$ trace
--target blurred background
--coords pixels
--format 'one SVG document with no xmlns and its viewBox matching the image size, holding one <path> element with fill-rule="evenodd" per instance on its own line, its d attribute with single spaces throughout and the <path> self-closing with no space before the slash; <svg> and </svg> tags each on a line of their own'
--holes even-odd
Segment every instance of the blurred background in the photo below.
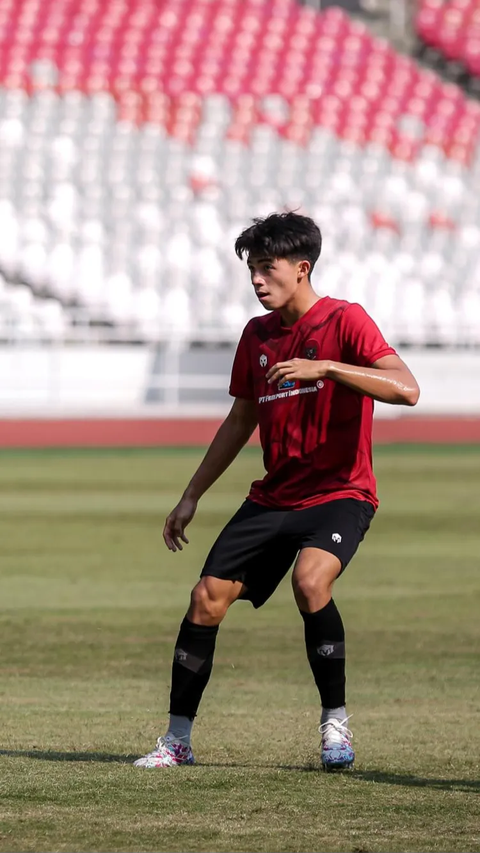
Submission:
<svg viewBox="0 0 480 853">
<path fill-rule="evenodd" d="M 324 249 L 313 280 L 317 292 L 362 303 L 416 373 L 424 392 L 416 410 L 405 412 L 378 406 L 378 439 L 480 440 L 480 0 L 142 0 L 0 0 L 0 397 L 3 444 L 206 442 L 228 406 L 228 378 L 236 342 L 248 318 L 263 311 L 253 294 L 246 268 L 235 256 L 232 242 L 253 216 L 294 208 L 314 217 L 324 234 Z"/>
</svg>

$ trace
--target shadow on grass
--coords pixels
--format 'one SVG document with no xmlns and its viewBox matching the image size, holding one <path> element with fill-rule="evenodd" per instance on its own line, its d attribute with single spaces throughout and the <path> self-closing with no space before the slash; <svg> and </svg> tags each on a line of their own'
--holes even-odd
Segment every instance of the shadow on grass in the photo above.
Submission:
<svg viewBox="0 0 480 853">
<path fill-rule="evenodd" d="M 400 774 L 375 770 L 370 771 L 352 770 L 338 770 L 324 775 L 330 776 L 340 775 L 353 781 L 363 781 L 417 788 L 429 788 L 447 791 L 459 791 L 480 793 L 480 780 L 464 779 L 455 778 L 451 779 L 420 777 L 412 775 Z M 307 773 L 315 772 L 323 774 L 323 770 L 319 765 L 312 762 L 308 762 L 302 765 L 274 764 L 261 764 L 263 769 L 283 770 Z M 255 769 L 255 765 L 251 764 L 219 763 L 211 763 L 197 764 L 204 767 L 227 768 L 243 767 Z"/>
<path fill-rule="evenodd" d="M 131 763 L 141 756 L 137 754 L 126 754 L 122 755 L 98 752 L 63 752 L 53 751 L 31 750 L 27 751 L 21 750 L 10 750 L 0 749 L 0 756 L 31 758 L 47 761 L 62 762 L 93 762 L 116 763 Z"/>
<path fill-rule="evenodd" d="M 468 792 L 480 793 L 480 780 L 455 778 L 451 779 L 433 778 L 427 778 L 410 775 L 399 774 L 377 770 L 365 771 L 358 770 L 353 772 L 352 777 L 356 780 L 418 788 L 431 788 L 445 791 L 454 790 Z"/>
<path fill-rule="evenodd" d="M 412 775 L 400 774 L 378 770 L 356 770 L 344 772 L 340 771 L 341 775 L 356 782 L 363 781 L 417 788 L 431 788 L 446 791 L 454 790 L 468 792 L 480 793 L 480 780 L 454 778 L 450 779 L 420 777 Z M 33 750 L 10 750 L 0 749 L 0 756 L 27 758 L 31 758 L 39 760 L 59 762 L 89 762 L 131 764 L 140 756 L 136 754 L 115 754 L 99 752 L 68 752 Z M 282 770 L 309 773 L 313 772 L 317 773 L 321 772 L 320 766 L 311 762 L 300 765 L 276 764 L 261 764 L 262 769 Z M 226 761 L 224 762 L 197 762 L 196 767 L 223 769 L 258 769 L 258 765 Z"/>
</svg>

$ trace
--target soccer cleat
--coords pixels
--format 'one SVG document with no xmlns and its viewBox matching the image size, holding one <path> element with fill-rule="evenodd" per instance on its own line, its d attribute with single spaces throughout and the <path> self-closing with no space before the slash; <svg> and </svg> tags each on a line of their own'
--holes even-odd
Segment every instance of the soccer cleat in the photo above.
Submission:
<svg viewBox="0 0 480 853">
<path fill-rule="evenodd" d="M 355 758 L 355 754 L 351 744 L 352 732 L 347 728 L 346 724 L 349 718 L 347 717 L 342 721 L 335 719 L 331 719 L 320 725 L 319 730 L 322 739 L 321 746 L 322 746 L 321 757 L 322 765 L 325 770 L 334 770 L 349 769 L 353 768 Z"/>
<path fill-rule="evenodd" d="M 139 767 L 150 768 L 165 767 L 183 765 L 191 765 L 195 763 L 193 753 L 190 746 L 167 735 L 158 738 L 155 749 L 151 752 L 134 762 L 134 766 Z"/>
</svg>

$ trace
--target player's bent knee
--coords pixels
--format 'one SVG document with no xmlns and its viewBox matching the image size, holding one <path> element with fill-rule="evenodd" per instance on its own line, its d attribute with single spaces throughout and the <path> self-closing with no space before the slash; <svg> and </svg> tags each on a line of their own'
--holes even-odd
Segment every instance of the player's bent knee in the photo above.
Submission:
<svg viewBox="0 0 480 853">
<path fill-rule="evenodd" d="M 215 588 L 216 585 L 209 582 L 210 578 L 206 577 L 201 579 L 192 591 L 189 612 L 189 617 L 192 621 L 210 625 L 219 624 L 226 614 L 229 604 L 228 600 L 219 590 Z"/>
<path fill-rule="evenodd" d="M 333 581 L 331 577 L 321 572 L 312 572 L 297 576 L 293 575 L 292 580 L 292 584 L 295 597 L 297 604 L 301 610 L 314 612 L 324 606 L 330 600 Z"/>
<path fill-rule="evenodd" d="M 320 592 L 326 592 L 329 586 L 321 576 L 320 577 L 313 575 L 309 575 L 299 578 L 293 578 L 292 581 L 294 592 L 299 594 L 308 600 Z"/>
</svg>

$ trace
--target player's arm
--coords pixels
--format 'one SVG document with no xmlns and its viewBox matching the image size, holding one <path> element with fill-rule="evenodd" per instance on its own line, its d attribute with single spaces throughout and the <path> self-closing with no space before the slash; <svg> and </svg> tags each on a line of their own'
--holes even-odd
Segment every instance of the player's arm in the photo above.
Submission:
<svg viewBox="0 0 480 853">
<path fill-rule="evenodd" d="M 413 375 L 407 366 L 398 355 L 391 354 L 378 359 L 371 367 L 364 367 L 334 362 L 328 362 L 325 367 L 325 376 L 365 395 L 369 396 L 378 401 L 391 404 L 413 406 L 418 402 L 420 392 L 419 387 Z"/>
<path fill-rule="evenodd" d="M 227 417 L 218 430 L 201 464 L 183 494 L 197 501 L 227 469 L 250 438 L 257 424 L 257 415 L 256 406 L 253 401 L 236 398 Z"/>
<path fill-rule="evenodd" d="M 166 545 L 171 551 L 182 550 L 182 542 L 189 544 L 184 532 L 185 528 L 194 516 L 199 499 L 227 469 L 250 438 L 257 424 L 256 406 L 253 400 L 236 398 L 228 415 L 218 430 L 204 458 L 187 487 L 179 503 L 170 514 L 166 521 L 163 534 Z"/>
<path fill-rule="evenodd" d="M 282 382 L 295 380 L 314 381 L 325 378 L 331 379 L 378 401 L 391 404 L 414 406 L 419 398 L 419 387 L 412 373 L 398 355 L 390 354 L 377 359 L 370 367 L 347 364 L 328 360 L 312 361 L 304 359 L 294 359 L 274 365 L 266 376 L 269 383 L 278 382 L 280 388 Z"/>
<path fill-rule="evenodd" d="M 267 375 L 268 382 L 283 380 L 319 380 L 325 377 L 381 402 L 390 404 L 415 406 L 419 398 L 419 387 L 409 368 L 387 343 L 374 321 L 360 305 L 353 303 L 342 314 L 338 330 L 341 352 L 345 359 L 340 362 L 331 360 L 313 361 L 298 359 L 275 365 Z"/>
</svg>

